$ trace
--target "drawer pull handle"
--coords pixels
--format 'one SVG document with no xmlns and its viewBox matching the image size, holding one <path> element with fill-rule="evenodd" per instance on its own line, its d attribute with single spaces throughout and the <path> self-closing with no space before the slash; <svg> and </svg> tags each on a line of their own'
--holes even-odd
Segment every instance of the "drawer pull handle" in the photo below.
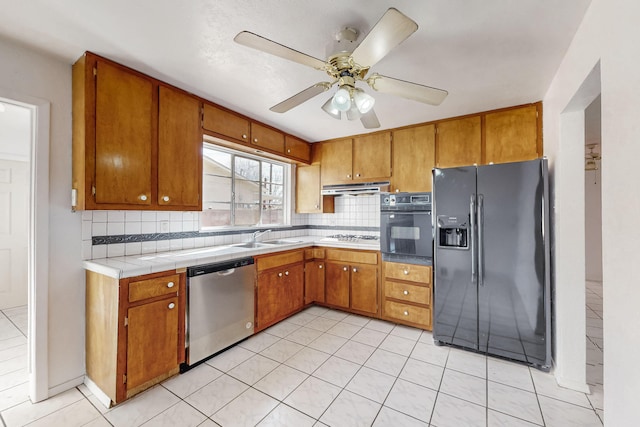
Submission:
<svg viewBox="0 0 640 427">
<path fill-rule="evenodd" d="M 169 304 L 168 307 L 169 309 L 173 309 L 175 306 L 175 302 L 174 304 L 173 302 Z"/>
<path fill-rule="evenodd" d="M 405 295 L 409 295 L 409 291 L 408 290 L 404 290 L 403 293 Z"/>
<path fill-rule="evenodd" d="M 168 282 L 167 284 L 167 288 L 172 288 L 174 286 L 174 282 Z"/>
<path fill-rule="evenodd" d="M 410 274 L 408 273 L 410 272 L 406 269 L 402 272 L 406 275 Z"/>
<path fill-rule="evenodd" d="M 404 311 L 403 315 L 404 314 L 406 316 L 410 315 L 409 314 L 409 312 L 408 311 Z"/>
</svg>

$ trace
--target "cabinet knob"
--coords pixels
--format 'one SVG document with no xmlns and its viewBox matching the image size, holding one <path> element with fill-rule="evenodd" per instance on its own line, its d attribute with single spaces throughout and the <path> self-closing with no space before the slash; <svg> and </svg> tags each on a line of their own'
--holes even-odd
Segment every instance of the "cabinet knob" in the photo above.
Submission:
<svg viewBox="0 0 640 427">
<path fill-rule="evenodd" d="M 347 178 L 351 178 L 351 174 L 347 174 Z"/>
<path fill-rule="evenodd" d="M 323 265 L 321 264 L 317 267 L 320 269 L 324 268 L 323 267 Z"/>
<path fill-rule="evenodd" d="M 409 312 L 408 311 L 404 311 L 403 315 L 404 314 L 406 316 L 410 315 L 409 314 Z"/>
<path fill-rule="evenodd" d="M 396 189 L 395 192 L 398 193 L 400 192 L 400 189 Z"/>
<path fill-rule="evenodd" d="M 285 276 L 288 276 L 289 274 L 289 272 L 287 271 L 285 271 Z"/>
<path fill-rule="evenodd" d="M 287 153 L 291 153 L 291 149 L 287 149 Z"/>
<path fill-rule="evenodd" d="M 319 205 L 317 203 L 315 206 L 315 209 L 319 209 Z"/>
<path fill-rule="evenodd" d="M 344 272 L 345 271 L 348 271 L 348 267 L 344 266 L 346 267 L 343 267 Z"/>
<path fill-rule="evenodd" d="M 406 269 L 404 269 L 403 273 L 406 275 L 410 274 L 408 273 L 410 272 Z"/>
<path fill-rule="evenodd" d="M 165 202 L 169 202 L 170 199 L 169 196 L 163 196 L 162 200 Z"/>
<path fill-rule="evenodd" d="M 168 282 L 167 284 L 167 288 L 171 288 L 174 287 L 174 282 Z"/>
<path fill-rule="evenodd" d="M 403 293 L 404 295 L 408 295 L 409 293 L 409 291 L 408 290 L 404 290 Z"/>
<path fill-rule="evenodd" d="M 356 177 L 360 177 L 361 176 L 358 172 L 356 175 Z"/>
<path fill-rule="evenodd" d="M 357 271 L 357 269 L 355 268 L 353 268 L 353 272 L 356 273 Z"/>
<path fill-rule="evenodd" d="M 258 141 L 258 138 L 254 138 L 253 141 L 255 143 L 259 142 Z"/>
<path fill-rule="evenodd" d="M 146 201 L 148 197 L 146 196 L 148 195 L 143 194 L 139 196 L 139 199 L 142 201 Z"/>
<path fill-rule="evenodd" d="M 171 302 L 173 303 L 171 303 L 168 305 L 168 309 L 173 309 L 175 307 L 175 303 Z"/>
<path fill-rule="evenodd" d="M 242 134 L 242 139 L 247 139 L 247 135 L 246 134 Z"/>
<path fill-rule="evenodd" d="M 282 277 L 283 275 L 283 274 L 281 271 L 279 274 L 278 272 L 278 277 Z"/>
</svg>

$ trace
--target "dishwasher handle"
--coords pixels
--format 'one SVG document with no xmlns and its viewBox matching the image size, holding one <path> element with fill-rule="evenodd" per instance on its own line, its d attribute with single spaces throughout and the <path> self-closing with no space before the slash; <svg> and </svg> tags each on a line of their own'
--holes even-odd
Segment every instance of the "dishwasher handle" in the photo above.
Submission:
<svg viewBox="0 0 640 427">
<path fill-rule="evenodd" d="M 233 268 L 225 270 L 216 272 L 217 275 L 222 276 L 226 276 L 230 275 L 234 273 L 236 269 L 234 268 Z"/>
</svg>

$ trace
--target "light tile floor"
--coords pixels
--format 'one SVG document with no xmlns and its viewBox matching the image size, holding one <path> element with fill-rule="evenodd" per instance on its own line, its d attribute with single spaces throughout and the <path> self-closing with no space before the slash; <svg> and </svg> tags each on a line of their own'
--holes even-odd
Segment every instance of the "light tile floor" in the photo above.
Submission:
<svg viewBox="0 0 640 427">
<path fill-rule="evenodd" d="M 25 361 L 26 341 L 18 321 L 12 322 L 12 311 L 0 313 L 0 422 L 5 426 L 217 426 L 449 426 L 602 426 L 602 324 L 589 320 L 589 381 L 595 393 L 590 395 L 558 387 L 553 376 L 521 365 L 451 348 L 434 346 L 431 333 L 319 307 L 311 307 L 245 341 L 186 373 L 168 380 L 110 410 L 105 409 L 83 385 L 34 405 L 27 398 Z M 588 284 L 588 319 L 602 318 L 601 292 L 597 286 Z"/>
</svg>

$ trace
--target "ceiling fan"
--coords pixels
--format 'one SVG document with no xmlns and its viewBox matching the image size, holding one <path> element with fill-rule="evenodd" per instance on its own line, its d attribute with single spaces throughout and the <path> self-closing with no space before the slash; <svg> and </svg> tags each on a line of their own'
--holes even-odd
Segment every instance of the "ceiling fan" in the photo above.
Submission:
<svg viewBox="0 0 640 427">
<path fill-rule="evenodd" d="M 323 110 L 336 119 L 341 119 L 344 115 L 349 120 L 360 120 L 365 128 L 379 128 L 380 123 L 373 109 L 375 99 L 356 86 L 357 82 L 364 81 L 374 90 L 433 105 L 439 105 L 448 96 L 448 91 L 385 76 L 375 73 L 367 77 L 370 68 L 418 29 L 418 24 L 394 8 L 389 8 L 356 48 L 352 52 L 343 47 L 356 41 L 359 32 L 352 28 L 345 28 L 336 35 L 338 50 L 323 61 L 248 31 L 242 31 L 234 37 L 235 42 L 282 58 L 326 72 L 333 80 L 329 82 L 320 82 L 315 84 L 270 108 L 274 112 L 283 113 L 330 89 L 337 84 L 338 88 L 335 94 L 322 106 Z"/>
<path fill-rule="evenodd" d="M 590 151 L 587 153 L 585 153 L 585 170 L 589 171 L 593 170 L 597 170 L 599 169 L 597 161 L 601 160 L 601 155 L 593 150 L 599 145 L 597 144 L 589 144 L 585 147 Z"/>
</svg>

